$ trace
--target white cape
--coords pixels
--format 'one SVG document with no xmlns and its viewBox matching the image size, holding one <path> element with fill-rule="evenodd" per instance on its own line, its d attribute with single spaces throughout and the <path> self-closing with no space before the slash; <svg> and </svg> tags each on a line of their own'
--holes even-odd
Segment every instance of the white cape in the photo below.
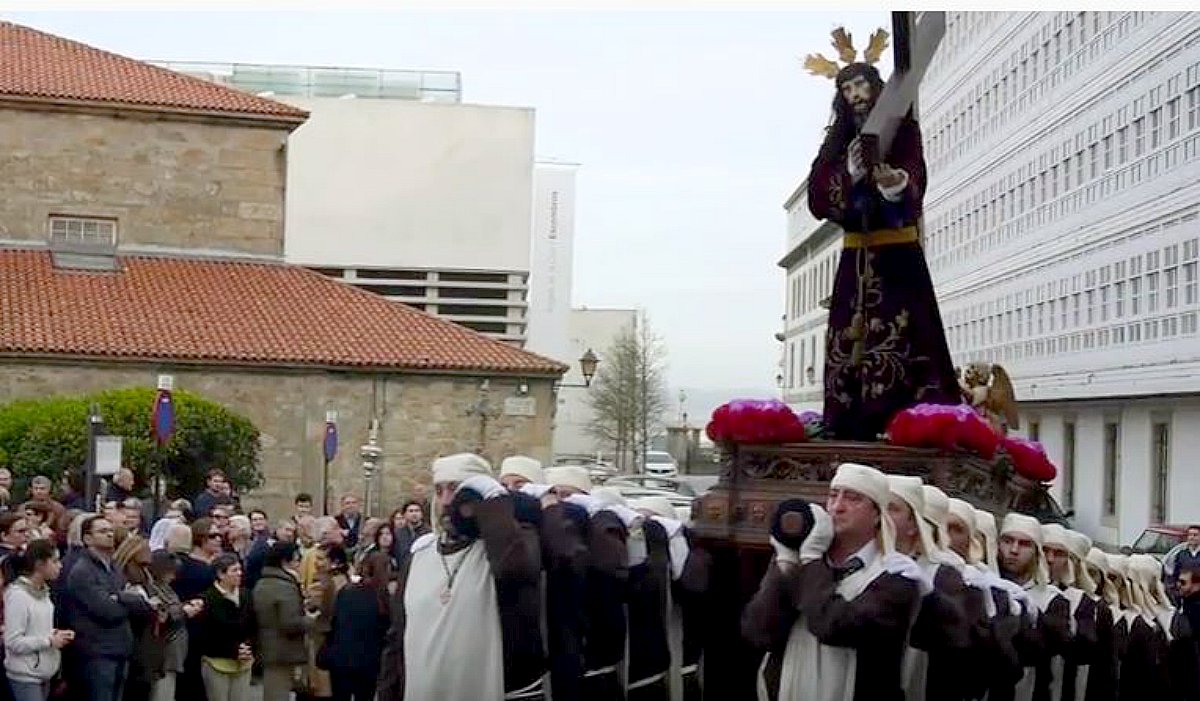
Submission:
<svg viewBox="0 0 1200 701">
<path fill-rule="evenodd" d="M 404 639 L 405 673 L 404 701 L 501 701 L 504 697 L 502 637 L 495 586 L 483 542 L 479 540 L 442 560 L 434 535 L 430 534 L 415 541 L 404 597 L 406 620 Z M 443 604 L 442 595 L 447 582 L 446 568 L 455 575 L 449 601 Z"/>
</svg>

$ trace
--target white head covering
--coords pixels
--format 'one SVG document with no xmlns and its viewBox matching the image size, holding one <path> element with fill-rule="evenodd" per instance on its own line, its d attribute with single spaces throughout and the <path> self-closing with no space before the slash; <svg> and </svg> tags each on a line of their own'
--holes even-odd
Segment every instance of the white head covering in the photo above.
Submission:
<svg viewBox="0 0 1200 701">
<path fill-rule="evenodd" d="M 981 509 L 974 510 L 976 532 L 979 536 L 980 545 L 982 550 L 982 556 L 980 560 L 994 572 L 998 572 L 998 534 L 996 521 L 994 515 Z"/>
<path fill-rule="evenodd" d="M 1106 554 L 1110 572 L 1115 575 L 1121 580 L 1125 593 L 1122 605 L 1130 609 L 1135 613 L 1141 613 L 1143 606 L 1144 599 L 1139 593 L 1139 589 L 1130 578 L 1130 565 L 1128 556 L 1118 554 Z"/>
<path fill-rule="evenodd" d="M 545 478 L 541 462 L 528 456 L 517 455 L 505 458 L 501 463 L 498 473 L 498 479 L 511 475 L 521 477 L 534 484 L 544 484 Z"/>
<path fill-rule="evenodd" d="M 1088 552 L 1085 559 L 1087 563 L 1099 569 L 1102 577 L 1102 581 L 1097 588 L 1093 590 L 1096 595 L 1102 596 L 1105 602 L 1111 606 L 1119 606 L 1120 602 L 1119 596 L 1114 584 L 1107 577 L 1110 571 L 1109 561 L 1105 553 L 1097 548 L 1091 547 Z"/>
<path fill-rule="evenodd" d="M 544 470 L 545 484 L 552 486 L 568 486 L 585 493 L 592 492 L 592 483 L 587 469 L 580 466 L 569 465 L 549 467 Z"/>
<path fill-rule="evenodd" d="M 880 512 L 880 549 L 884 555 L 894 552 L 895 529 L 887 510 L 890 494 L 889 482 L 885 474 L 872 467 L 854 463 L 841 463 L 830 483 L 830 488 L 844 489 L 860 493 L 873 501 Z"/>
<path fill-rule="evenodd" d="M 1070 554 L 1074 571 L 1076 586 L 1088 592 L 1096 591 L 1097 584 L 1090 575 L 1085 564 L 1089 552 L 1093 546 L 1091 538 L 1075 530 L 1066 529 L 1065 533 L 1067 549 Z"/>
<path fill-rule="evenodd" d="M 1136 571 L 1146 592 L 1148 604 L 1158 608 L 1173 608 L 1162 581 L 1161 575 L 1162 569 L 1157 559 L 1147 554 L 1136 554 L 1130 557 L 1131 570 Z"/>
<path fill-rule="evenodd" d="M 919 544 L 922 554 L 928 559 L 934 558 L 939 550 L 934 540 L 930 528 L 923 515 L 925 506 L 921 479 L 917 477 L 890 474 L 886 475 L 891 495 L 904 501 L 912 511 L 919 535 Z"/>
<path fill-rule="evenodd" d="M 940 547 L 949 550 L 946 532 L 946 519 L 949 513 L 949 497 L 937 487 L 924 484 L 923 489 L 925 506 L 924 513 L 925 517 L 935 529 L 934 534 L 935 540 Z"/>
<path fill-rule="evenodd" d="M 969 546 L 966 560 L 971 563 L 980 562 L 983 558 L 983 549 L 978 545 L 977 538 L 975 516 L 975 509 L 967 501 L 951 497 L 948 501 L 949 515 L 958 518 L 968 531 Z"/>
<path fill-rule="evenodd" d="M 1043 546 L 1048 545 L 1055 546 L 1069 553 L 1068 539 L 1065 528 L 1059 524 L 1055 523 L 1050 523 L 1041 525 Z M 1067 559 L 1067 572 L 1062 584 L 1067 587 L 1075 586 L 1076 582 L 1075 569 L 1069 557 Z"/>
<path fill-rule="evenodd" d="M 1049 583 L 1049 575 L 1042 547 L 1044 543 L 1043 536 L 1043 528 L 1036 518 L 1027 515 L 1014 512 L 1009 512 L 1005 517 L 1000 531 L 1000 535 L 1020 535 L 1033 541 L 1035 545 L 1035 563 L 1033 579 L 1036 584 L 1044 585 Z"/>
<path fill-rule="evenodd" d="M 491 465 L 483 458 L 473 453 L 460 453 L 435 459 L 431 466 L 434 485 L 448 483 L 461 482 L 474 475 L 492 475 Z"/>
</svg>

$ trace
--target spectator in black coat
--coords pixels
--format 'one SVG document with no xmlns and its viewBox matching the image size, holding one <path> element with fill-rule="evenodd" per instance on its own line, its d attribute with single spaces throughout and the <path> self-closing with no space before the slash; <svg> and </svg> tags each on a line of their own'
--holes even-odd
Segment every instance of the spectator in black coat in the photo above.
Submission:
<svg viewBox="0 0 1200 701">
<path fill-rule="evenodd" d="M 273 545 L 279 542 L 294 543 L 296 534 L 296 524 L 289 519 L 282 520 L 275 530 L 274 535 L 265 539 L 255 539 L 252 544 L 245 558 L 244 571 L 245 589 L 252 592 L 262 575 L 267 555 Z"/>
<path fill-rule="evenodd" d="M 222 552 L 222 541 L 212 520 L 208 518 L 198 518 L 191 526 L 193 547 L 191 552 L 181 557 L 177 576 L 172 585 L 180 600 L 184 603 L 199 599 L 211 586 L 215 579 L 215 572 L 212 565 L 214 558 Z M 204 691 L 200 668 L 199 646 L 192 644 L 188 649 L 183 671 L 177 679 L 177 701 L 204 701 Z M 195 641 L 199 633 L 200 622 L 198 617 L 187 620 L 189 641 Z"/>
<path fill-rule="evenodd" d="M 239 701 L 248 698 L 253 657 L 251 641 L 255 634 L 252 602 L 250 596 L 242 587 L 242 567 L 236 555 L 226 552 L 214 559 L 212 565 L 216 576 L 213 586 L 203 593 L 204 611 L 199 617 L 199 635 L 193 640 L 201 659 L 201 673 L 208 701 Z"/>
<path fill-rule="evenodd" d="M 114 549 L 114 530 L 112 524 L 100 516 L 93 516 L 82 523 L 81 534 L 86 550 L 72 566 L 64 593 L 67 623 L 76 634 L 74 645 L 84 674 L 80 675 L 84 686 L 82 698 L 92 701 L 117 701 L 121 699 L 129 658 L 133 650 L 133 636 L 129 621 L 130 615 L 149 615 L 152 605 L 138 594 L 124 591 L 124 579 L 111 560 Z"/>
<path fill-rule="evenodd" d="M 225 489 L 226 477 L 225 473 L 219 469 L 210 469 L 206 475 L 206 489 L 197 495 L 192 504 L 194 514 L 198 517 L 209 516 L 213 508 L 218 505 L 231 505 L 235 502 L 231 493 Z"/>
<path fill-rule="evenodd" d="M 431 531 L 424 521 L 424 509 L 421 503 L 415 500 L 410 500 L 404 504 L 402 508 L 393 513 L 390 520 L 393 532 L 393 553 L 398 569 L 403 567 L 407 562 L 412 544 L 422 535 Z"/>
<path fill-rule="evenodd" d="M 363 520 L 360 510 L 358 497 L 352 494 L 347 494 L 341 498 L 341 511 L 336 517 L 336 521 L 343 532 L 344 544 L 347 549 L 352 549 L 356 547 L 358 542 Z"/>
<path fill-rule="evenodd" d="M 374 701 L 384 639 L 390 622 L 388 583 L 392 575 L 389 556 L 385 553 L 373 553 L 363 561 L 360 581 L 343 587 L 336 596 L 327 644 L 333 697 L 337 701 Z"/>
</svg>

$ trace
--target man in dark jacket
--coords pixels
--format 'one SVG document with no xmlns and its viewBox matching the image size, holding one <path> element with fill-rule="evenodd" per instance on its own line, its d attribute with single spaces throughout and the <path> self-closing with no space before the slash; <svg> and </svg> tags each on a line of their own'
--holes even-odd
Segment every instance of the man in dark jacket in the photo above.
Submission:
<svg viewBox="0 0 1200 701">
<path fill-rule="evenodd" d="M 298 547 L 292 542 L 278 541 L 270 546 L 265 558 L 262 574 L 253 591 L 253 606 L 258 626 L 258 641 L 264 669 L 263 678 L 263 701 L 287 701 L 291 693 L 293 676 L 296 667 L 306 662 L 305 636 L 318 612 L 305 613 L 298 575 L 300 561 Z"/>
<path fill-rule="evenodd" d="M 213 508 L 218 505 L 232 505 L 234 501 L 232 494 L 225 490 L 226 476 L 221 469 L 210 469 L 206 475 L 206 489 L 198 494 L 193 501 L 193 510 L 196 517 L 209 516 Z"/>
<path fill-rule="evenodd" d="M 124 591 L 124 578 L 111 562 L 114 545 L 113 525 L 101 516 L 93 516 L 82 524 L 82 539 L 87 550 L 70 570 L 64 599 L 69 627 L 77 633 L 74 646 L 86 673 L 83 677 L 87 701 L 117 701 L 121 699 L 128 661 L 133 649 L 133 638 L 129 620 L 130 614 L 149 615 L 152 607 L 139 595 Z"/>
<path fill-rule="evenodd" d="M 420 501 L 410 500 L 402 506 L 403 525 L 394 529 L 393 553 L 398 569 L 404 567 L 410 554 L 412 544 L 423 535 L 431 531 L 425 522 L 424 508 Z"/>
<path fill-rule="evenodd" d="M 357 547 L 359 535 L 363 520 L 360 510 L 358 497 L 352 494 L 346 494 L 341 501 L 341 511 L 336 517 L 336 521 L 343 532 L 345 548 L 352 549 Z"/>
</svg>

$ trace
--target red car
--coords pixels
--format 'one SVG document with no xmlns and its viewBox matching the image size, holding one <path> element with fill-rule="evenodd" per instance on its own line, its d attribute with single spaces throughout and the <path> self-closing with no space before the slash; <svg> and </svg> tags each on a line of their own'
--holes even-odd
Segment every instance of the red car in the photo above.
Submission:
<svg viewBox="0 0 1200 701">
<path fill-rule="evenodd" d="M 1176 525 L 1158 524 L 1147 527 L 1131 547 L 1121 549 L 1130 553 L 1145 553 L 1153 555 L 1160 560 L 1173 548 L 1186 540 L 1187 525 Z"/>
</svg>

